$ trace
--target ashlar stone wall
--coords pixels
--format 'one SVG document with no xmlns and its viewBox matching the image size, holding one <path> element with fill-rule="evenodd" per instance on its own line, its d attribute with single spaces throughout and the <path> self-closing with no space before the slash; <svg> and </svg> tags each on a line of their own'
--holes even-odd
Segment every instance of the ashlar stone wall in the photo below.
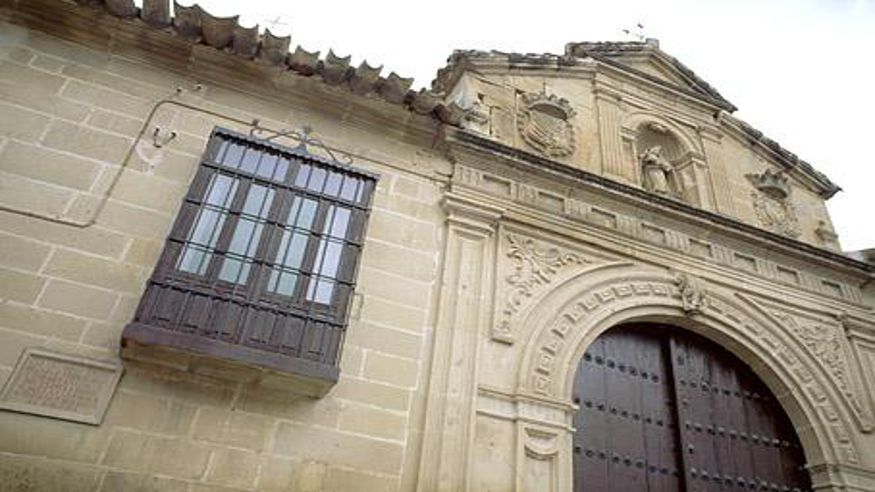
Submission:
<svg viewBox="0 0 875 492">
<path fill-rule="evenodd" d="M 123 490 L 234 491 L 396 490 L 412 479 L 402 474 L 417 464 L 425 377 L 441 239 L 439 200 L 447 163 L 399 139 L 386 140 L 380 119 L 343 122 L 343 108 L 316 113 L 200 80 L 191 73 L 172 73 L 126 56 L 93 49 L 5 22 L 0 25 L 0 356 L 0 386 L 4 384 L 26 347 L 118 362 L 121 329 L 130 321 L 214 125 L 247 132 L 253 118 L 269 129 L 310 127 L 328 144 L 352 153 L 356 165 L 380 173 L 351 320 L 343 350 L 340 381 L 325 398 L 314 399 L 236 382 L 226 374 L 182 372 L 174 368 L 127 362 L 103 423 L 95 426 L 0 410 L 0 490 L 119 491 Z M 389 119 L 404 120 L 405 110 L 383 103 L 371 111 L 376 117 L 389 106 Z"/>
</svg>

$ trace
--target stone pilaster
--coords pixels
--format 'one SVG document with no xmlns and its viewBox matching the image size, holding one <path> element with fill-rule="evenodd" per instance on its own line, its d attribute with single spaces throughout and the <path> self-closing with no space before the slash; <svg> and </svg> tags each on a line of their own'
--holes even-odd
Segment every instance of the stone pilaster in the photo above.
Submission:
<svg viewBox="0 0 875 492">
<path fill-rule="evenodd" d="M 732 198 L 732 186 L 729 180 L 726 168 L 726 164 L 723 160 L 721 145 L 722 134 L 715 130 L 702 127 L 699 131 L 705 155 L 705 158 L 708 163 L 713 200 L 712 209 L 726 215 L 734 215 L 734 208 Z M 703 181 L 702 185 L 707 185 Z"/>
<path fill-rule="evenodd" d="M 429 384 L 423 447 L 419 475 L 418 490 L 422 492 L 464 491 L 468 488 L 469 466 L 473 459 L 470 455 L 474 431 L 478 342 L 478 334 L 486 329 L 491 309 L 496 234 L 495 228 L 502 211 L 498 208 L 451 192 L 444 199 L 443 206 L 447 214 L 447 227 L 441 290 L 437 315 L 431 377 Z"/>
<path fill-rule="evenodd" d="M 621 112 L 620 105 L 621 95 L 613 89 L 597 85 L 594 90 L 596 102 L 599 132 L 600 149 L 602 161 L 602 173 L 606 176 L 614 178 L 624 182 L 634 182 L 635 176 L 632 169 L 628 169 L 624 164 L 621 134 Z"/>
</svg>

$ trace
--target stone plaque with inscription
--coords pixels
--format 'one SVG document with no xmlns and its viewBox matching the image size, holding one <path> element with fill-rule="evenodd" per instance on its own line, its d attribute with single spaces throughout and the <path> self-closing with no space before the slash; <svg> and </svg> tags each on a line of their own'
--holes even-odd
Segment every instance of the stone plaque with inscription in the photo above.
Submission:
<svg viewBox="0 0 875 492">
<path fill-rule="evenodd" d="M 100 424 L 122 372 L 122 367 L 118 364 L 77 356 L 57 353 L 36 348 L 28 348 L 22 354 L 12 374 L 0 394 L 0 409 L 16 411 L 93 424 Z"/>
</svg>

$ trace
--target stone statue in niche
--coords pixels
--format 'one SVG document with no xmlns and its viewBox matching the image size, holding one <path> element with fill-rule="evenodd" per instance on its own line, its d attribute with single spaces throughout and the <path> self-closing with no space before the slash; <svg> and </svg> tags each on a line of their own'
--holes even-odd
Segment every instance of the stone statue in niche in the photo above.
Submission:
<svg viewBox="0 0 875 492">
<path fill-rule="evenodd" d="M 662 147 L 659 145 L 654 145 L 640 155 L 640 160 L 642 168 L 643 185 L 647 190 L 660 195 L 676 195 L 673 184 L 676 180 L 674 175 L 675 170 L 671 163 L 662 155 Z"/>
</svg>

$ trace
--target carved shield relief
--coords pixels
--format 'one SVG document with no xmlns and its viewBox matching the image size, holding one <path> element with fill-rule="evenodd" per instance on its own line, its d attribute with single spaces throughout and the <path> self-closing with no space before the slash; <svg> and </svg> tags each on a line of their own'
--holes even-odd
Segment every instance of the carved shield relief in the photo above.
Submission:
<svg viewBox="0 0 875 492">
<path fill-rule="evenodd" d="M 570 121 L 574 111 L 565 99 L 543 93 L 535 94 L 525 94 L 522 98 L 522 104 L 517 114 L 518 128 L 519 134 L 526 143 L 539 152 L 550 157 L 561 157 L 571 155 L 575 148 L 574 128 Z"/>
</svg>

